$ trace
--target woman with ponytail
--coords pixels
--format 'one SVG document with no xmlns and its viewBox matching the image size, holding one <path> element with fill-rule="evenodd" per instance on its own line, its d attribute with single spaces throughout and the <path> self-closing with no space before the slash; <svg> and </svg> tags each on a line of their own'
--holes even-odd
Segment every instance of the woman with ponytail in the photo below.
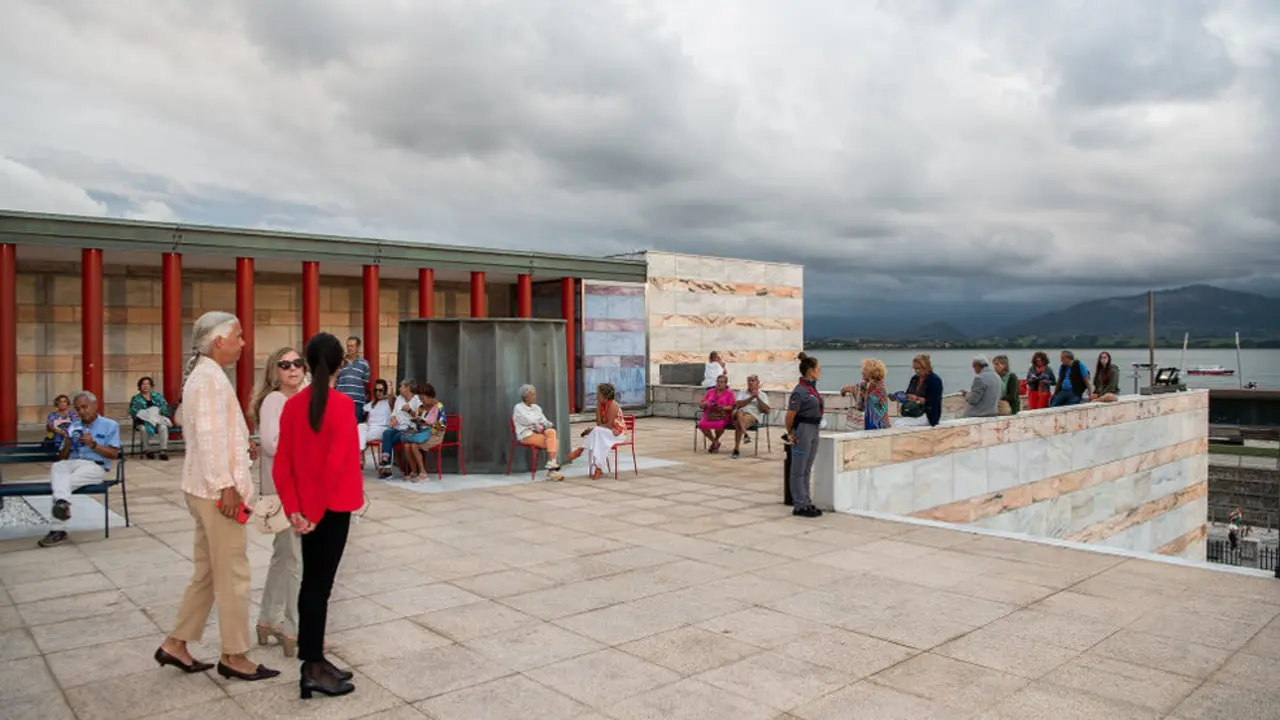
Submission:
<svg viewBox="0 0 1280 720">
<path fill-rule="evenodd" d="M 308 699 L 316 692 L 332 696 L 353 692 L 352 672 L 338 668 L 324 657 L 324 638 L 330 594 L 347 539 L 351 514 L 362 506 L 364 494 L 354 401 L 333 389 L 344 354 L 342 343 L 332 334 L 319 333 L 307 343 L 304 356 L 312 374 L 312 383 L 287 401 L 282 412 L 273 476 L 282 507 L 301 538 L 302 576 L 298 604 L 298 657 L 302 661 L 299 685 L 301 698 Z"/>
</svg>

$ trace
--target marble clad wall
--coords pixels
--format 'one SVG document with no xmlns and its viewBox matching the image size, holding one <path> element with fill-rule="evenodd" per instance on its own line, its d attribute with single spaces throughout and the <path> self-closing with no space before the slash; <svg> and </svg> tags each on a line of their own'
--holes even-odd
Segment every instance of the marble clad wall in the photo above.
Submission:
<svg viewBox="0 0 1280 720">
<path fill-rule="evenodd" d="M 55 395 L 78 392 L 82 381 L 81 283 L 79 263 L 19 263 L 17 277 L 17 336 L 19 425 L 42 425 Z M 161 279 L 158 268 L 132 268 L 110 263 L 104 267 L 104 413 L 113 419 L 127 417 L 128 402 L 140 376 L 151 376 L 162 389 Z M 255 276 L 255 366 L 260 372 L 268 356 L 281 346 L 299 347 L 301 340 L 301 274 L 294 276 L 259 273 Z M 235 272 L 183 270 L 183 349 L 189 347 L 191 325 L 198 316 L 210 310 L 235 311 Z M 417 280 L 382 279 L 380 286 L 380 377 L 395 377 L 399 319 L 417 317 Z M 342 337 L 363 334 L 361 278 L 322 275 L 320 291 L 320 329 Z M 469 284 L 436 283 L 436 313 L 441 317 L 466 317 L 469 313 Z M 487 289 L 491 315 L 511 306 L 514 296 L 511 286 L 490 283 Z M 234 367 L 227 370 L 234 384 Z"/>
<path fill-rule="evenodd" d="M 1208 394 L 1207 390 L 1151 397 L 1125 397 L 1119 402 L 1023 413 L 1013 418 L 952 421 L 931 429 L 849 433 L 824 436 L 814 472 L 814 498 L 838 511 L 861 510 L 917 517 L 956 524 L 970 524 L 996 530 L 1203 559 L 1208 487 Z"/>
<path fill-rule="evenodd" d="M 794 265 L 647 251 L 648 272 L 647 295 L 649 342 L 649 377 L 657 378 L 659 363 L 706 362 L 711 350 L 719 351 L 725 359 L 732 381 L 743 384 L 747 375 L 756 374 L 767 389 L 789 389 L 796 377 L 796 356 L 803 348 L 803 267 Z"/>
</svg>

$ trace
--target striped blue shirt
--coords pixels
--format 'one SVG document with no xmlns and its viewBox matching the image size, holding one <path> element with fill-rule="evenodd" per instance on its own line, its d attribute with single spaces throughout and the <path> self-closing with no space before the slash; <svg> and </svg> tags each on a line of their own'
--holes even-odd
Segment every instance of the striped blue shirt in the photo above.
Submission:
<svg viewBox="0 0 1280 720">
<path fill-rule="evenodd" d="M 371 372 L 367 361 L 362 357 L 340 369 L 337 378 L 336 389 L 353 400 L 361 408 L 367 401 L 367 390 Z"/>
</svg>

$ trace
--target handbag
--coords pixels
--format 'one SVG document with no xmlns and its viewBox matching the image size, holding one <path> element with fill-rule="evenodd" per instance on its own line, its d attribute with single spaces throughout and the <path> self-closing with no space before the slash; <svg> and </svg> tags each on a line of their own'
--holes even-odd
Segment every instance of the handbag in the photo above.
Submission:
<svg viewBox="0 0 1280 720">
<path fill-rule="evenodd" d="M 292 528 L 292 524 L 286 515 L 281 504 L 278 496 L 273 495 L 262 496 L 255 502 L 253 512 L 247 524 L 262 534 L 276 534 Z"/>
</svg>

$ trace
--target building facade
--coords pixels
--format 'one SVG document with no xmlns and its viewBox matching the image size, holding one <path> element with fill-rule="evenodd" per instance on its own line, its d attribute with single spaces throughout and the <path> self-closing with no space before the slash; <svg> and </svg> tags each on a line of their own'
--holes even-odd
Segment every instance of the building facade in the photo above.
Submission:
<svg viewBox="0 0 1280 720">
<path fill-rule="evenodd" d="M 196 317 L 210 310 L 235 311 L 245 328 L 246 352 L 230 375 L 245 403 L 269 354 L 281 346 L 301 347 L 317 331 L 361 337 L 377 378 L 394 378 L 399 320 L 408 318 L 516 317 L 569 318 L 566 334 L 572 407 L 590 410 L 596 383 L 613 381 L 626 405 L 644 405 L 644 388 L 657 377 L 657 363 L 702 360 L 711 349 L 723 351 L 739 379 L 752 372 L 781 381 L 794 373 L 794 357 L 802 346 L 802 273 L 800 267 L 647 252 L 624 258 L 601 258 L 392 241 L 0 211 L 0 442 L 16 439 L 18 426 L 41 426 L 55 396 L 87 389 L 101 398 L 107 415 L 124 418 L 138 379 L 147 375 L 172 403 L 179 397 L 182 370 L 190 353 L 190 328 Z"/>
</svg>

